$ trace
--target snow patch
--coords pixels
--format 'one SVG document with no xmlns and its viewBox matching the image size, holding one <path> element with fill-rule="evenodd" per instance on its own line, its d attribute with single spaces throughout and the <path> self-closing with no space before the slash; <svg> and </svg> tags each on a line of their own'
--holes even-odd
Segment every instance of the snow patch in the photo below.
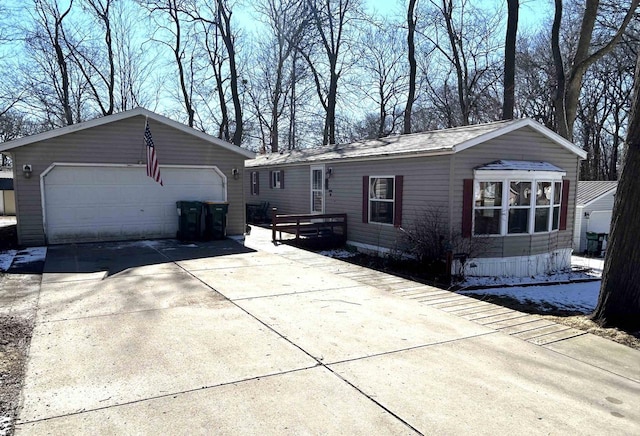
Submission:
<svg viewBox="0 0 640 436">
<path fill-rule="evenodd" d="M 46 247 L 31 247 L 17 252 L 14 258 L 13 263 L 17 265 L 31 263 L 35 262 L 44 261 L 46 257 L 47 249 Z"/>
<path fill-rule="evenodd" d="M 333 249 L 335 250 L 331 250 L 319 251 L 318 254 L 329 257 L 334 258 L 343 259 L 353 257 L 357 255 L 359 253 L 351 251 L 350 251 L 343 249 Z"/>
<path fill-rule="evenodd" d="M 458 291 L 462 294 L 470 293 L 477 295 L 489 295 L 513 298 L 524 304 L 534 304 L 539 305 L 542 310 L 548 310 L 555 309 L 575 311 L 581 312 L 586 314 L 592 312 L 596 306 L 600 289 L 601 281 L 595 281 L 576 283 L 571 283 L 543 286 L 518 286 L 499 288 L 491 288 L 468 291 Z"/>
<path fill-rule="evenodd" d="M 4 252 L 0 253 L 0 271 L 5 271 L 9 268 L 13 261 L 14 257 L 16 253 L 16 250 L 9 250 Z"/>
</svg>

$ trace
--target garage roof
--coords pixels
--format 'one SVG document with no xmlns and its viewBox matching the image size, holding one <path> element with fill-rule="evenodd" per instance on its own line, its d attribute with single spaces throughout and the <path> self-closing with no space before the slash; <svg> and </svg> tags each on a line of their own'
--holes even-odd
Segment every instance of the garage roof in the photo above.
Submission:
<svg viewBox="0 0 640 436">
<path fill-rule="evenodd" d="M 301 150 L 296 150 L 279 154 L 271 154 L 261 155 L 246 163 L 247 167 L 294 164 L 299 162 L 332 161 L 348 159 L 367 159 L 396 158 L 423 155 L 451 154 L 456 153 L 505 134 L 525 127 L 529 127 L 583 159 L 586 158 L 586 152 L 554 132 L 533 120 L 526 118 L 525 119 L 502 121 L 411 134 L 391 136 L 377 139 L 357 141 L 353 143 L 324 146 Z"/>
<path fill-rule="evenodd" d="M 169 126 L 199 138 L 210 143 L 242 155 L 249 159 L 255 157 L 255 153 L 249 151 L 210 135 L 192 128 L 163 116 L 140 107 L 134 109 L 76 124 L 59 128 L 38 134 L 21 138 L 0 144 L 0 152 L 6 151 L 41 141 L 76 132 L 94 127 L 111 123 L 136 116 L 145 116 L 155 121 Z"/>
<path fill-rule="evenodd" d="M 618 181 L 579 181 L 577 185 L 576 204 L 578 206 L 585 206 L 600 198 L 608 193 L 617 189 Z"/>
</svg>

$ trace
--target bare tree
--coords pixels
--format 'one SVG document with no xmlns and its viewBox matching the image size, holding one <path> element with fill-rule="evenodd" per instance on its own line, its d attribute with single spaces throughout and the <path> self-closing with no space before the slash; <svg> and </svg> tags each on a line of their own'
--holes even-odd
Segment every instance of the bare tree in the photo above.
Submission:
<svg viewBox="0 0 640 436">
<path fill-rule="evenodd" d="M 106 58 L 106 66 L 103 66 L 101 50 L 96 47 L 83 47 L 81 43 L 65 36 L 65 42 L 70 49 L 70 53 L 78 68 L 84 77 L 92 95 L 101 112 L 104 116 L 113 114 L 115 103 L 115 70 L 114 45 L 112 36 L 111 7 L 115 0 L 84 0 L 84 5 L 95 18 L 104 32 L 104 47 Z M 95 34 L 95 28 L 91 27 L 90 32 Z M 104 88 L 104 96 L 101 88 Z"/>
<path fill-rule="evenodd" d="M 263 143 L 263 149 L 270 148 L 271 152 L 279 152 L 280 130 L 280 121 L 288 106 L 293 100 L 291 93 L 296 77 L 288 73 L 293 70 L 292 61 L 296 51 L 300 45 L 309 22 L 308 5 L 305 0 L 263 0 L 263 3 L 258 6 L 258 10 L 271 31 L 272 37 L 258 44 L 258 51 L 260 55 L 256 60 L 256 69 L 260 74 L 253 82 L 252 98 L 260 126 L 268 130 L 268 144 Z M 265 110 L 261 109 L 261 99 L 267 100 Z M 291 144 L 293 140 L 289 138 L 286 143 Z"/>
<path fill-rule="evenodd" d="M 508 8 L 508 16 L 505 40 L 504 78 L 502 119 L 508 120 L 514 118 L 515 92 L 515 72 L 516 50 L 517 33 L 519 5 L 519 0 L 507 0 Z"/>
<path fill-rule="evenodd" d="M 640 332 L 640 260 L 640 222 L 637 218 L 640 214 L 640 192 L 638 192 L 638 180 L 640 180 L 640 55 L 635 72 L 630 120 L 626 138 L 627 148 L 626 159 L 618 185 L 614 207 L 611 231 L 608 242 L 600 293 L 597 306 L 592 316 L 594 320 L 605 326 L 613 326 Z"/>
<path fill-rule="evenodd" d="M 68 61 L 68 49 L 65 43 L 64 34 L 65 30 L 64 23 L 73 7 L 73 0 L 70 1 L 68 7 L 61 11 L 56 1 L 52 0 L 33 0 L 35 25 L 36 27 L 27 40 L 34 52 L 43 57 L 42 66 L 47 70 L 47 74 L 56 95 L 56 104 L 61 110 L 60 120 L 64 126 L 74 124 L 74 109 L 72 104 L 70 67 Z M 49 95 L 39 95 L 41 99 L 51 100 Z M 53 50 L 52 56 L 48 57 L 49 50 Z"/>
<path fill-rule="evenodd" d="M 225 101 L 225 103 L 220 105 L 226 109 L 226 99 L 220 94 L 227 78 L 223 76 L 222 69 L 225 64 L 228 69 L 229 88 L 234 112 L 234 127 L 231 142 L 240 147 L 243 139 L 243 115 L 240 84 L 246 84 L 246 80 L 240 80 L 236 55 L 236 34 L 233 29 L 232 22 L 232 3 L 228 0 L 217 0 L 213 3 L 208 2 L 200 3 L 196 1 L 184 7 L 191 19 L 215 27 L 213 32 L 209 31 L 207 37 L 207 48 L 215 50 L 208 55 L 212 67 L 214 68 L 220 102 Z M 221 132 L 231 132 L 226 121 L 230 119 L 225 111 L 224 121 L 221 125 Z M 221 45 L 217 39 L 221 39 Z"/>
<path fill-rule="evenodd" d="M 323 145 L 336 143 L 336 108 L 338 96 L 338 82 L 349 62 L 344 59 L 348 51 L 348 33 L 359 10 L 360 5 L 358 0 L 307 0 L 316 32 L 321 51 L 324 55 L 324 64 L 319 60 L 314 60 L 312 50 L 316 47 L 312 43 L 302 48 L 300 52 L 307 62 L 309 66 L 313 76 L 318 96 L 325 113 L 325 118 L 322 141 Z"/>
<path fill-rule="evenodd" d="M 406 107 L 404 113 L 400 107 L 402 98 L 406 91 L 407 85 L 406 67 L 403 61 L 405 57 L 402 50 L 403 42 L 400 38 L 399 26 L 387 21 L 372 26 L 363 32 L 361 46 L 363 55 L 360 62 L 361 66 L 365 73 L 361 79 L 363 92 L 375 105 L 378 111 L 375 133 L 375 137 L 383 137 L 395 132 L 402 121 L 403 115 L 406 122 Z"/>
<path fill-rule="evenodd" d="M 569 69 L 565 72 L 560 46 L 560 33 L 563 11 L 563 5 L 562 0 L 555 0 L 555 12 L 552 30 L 552 37 L 551 41 L 556 74 L 556 89 L 554 100 L 556 116 L 556 129 L 559 134 L 567 139 L 572 140 L 583 77 L 588 68 L 595 62 L 611 51 L 621 39 L 639 4 L 640 0 L 631 0 L 621 21 L 614 34 L 606 40 L 599 40 L 594 50 L 593 34 L 600 4 L 600 0 L 586 0 L 576 47 Z"/>
<path fill-rule="evenodd" d="M 456 3 L 452 0 L 430 0 L 431 10 L 431 25 L 422 32 L 424 36 L 442 56 L 448 66 L 440 77 L 447 77 L 451 70 L 455 75 L 458 112 L 458 118 L 453 125 L 467 125 L 474 121 L 484 121 L 495 117 L 484 109 L 478 110 L 488 98 L 488 94 L 496 84 L 498 65 L 503 61 L 497 55 L 498 46 L 493 43 L 493 35 L 498 27 L 497 18 L 488 16 L 486 12 L 472 7 L 467 0 Z M 435 88 L 432 81 L 431 87 Z"/>
<path fill-rule="evenodd" d="M 155 39 L 170 48 L 178 71 L 178 76 L 183 105 L 187 114 L 187 123 L 189 127 L 194 127 L 195 111 L 193 104 L 193 78 L 191 73 L 193 66 L 194 58 L 186 53 L 186 44 L 183 43 L 183 24 L 182 15 L 185 15 L 184 10 L 185 0 L 147 0 L 145 5 L 151 13 L 159 13 L 163 14 L 162 20 L 167 19 L 167 25 L 162 21 L 156 21 L 160 30 L 166 31 L 171 37 L 172 41 L 165 41 L 161 39 Z"/>
</svg>

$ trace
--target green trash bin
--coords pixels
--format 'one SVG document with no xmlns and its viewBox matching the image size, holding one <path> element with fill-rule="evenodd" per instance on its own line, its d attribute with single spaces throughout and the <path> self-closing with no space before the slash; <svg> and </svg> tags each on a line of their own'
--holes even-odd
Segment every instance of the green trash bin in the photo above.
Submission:
<svg viewBox="0 0 640 436">
<path fill-rule="evenodd" d="M 226 238 L 226 228 L 228 208 L 228 203 L 224 202 L 217 202 L 209 201 L 203 203 L 205 221 L 204 232 L 204 240 L 218 240 Z"/>
<path fill-rule="evenodd" d="M 201 239 L 202 234 L 201 229 L 202 223 L 201 219 L 202 213 L 202 203 L 197 201 L 178 201 L 176 204 L 179 221 L 179 228 L 177 234 L 177 239 L 184 241 L 196 241 Z"/>
<path fill-rule="evenodd" d="M 599 237 L 598 233 L 594 232 L 586 232 L 587 246 L 586 250 L 587 254 L 594 255 L 599 255 L 601 248 Z"/>
</svg>

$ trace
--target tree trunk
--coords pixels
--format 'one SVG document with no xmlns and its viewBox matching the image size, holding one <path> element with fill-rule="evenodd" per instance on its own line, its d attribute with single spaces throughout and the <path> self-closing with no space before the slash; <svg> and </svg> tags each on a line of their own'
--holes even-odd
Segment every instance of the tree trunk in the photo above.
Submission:
<svg viewBox="0 0 640 436">
<path fill-rule="evenodd" d="M 566 138 L 568 137 L 568 131 L 566 123 L 564 106 L 565 88 L 565 75 L 562 57 L 560 49 L 560 28 L 562 20 L 562 0 L 555 0 L 555 11 L 552 29 L 551 42 L 552 54 L 554 62 L 556 84 L 553 98 L 555 115 L 555 124 L 557 133 Z"/>
<path fill-rule="evenodd" d="M 409 69 L 409 87 L 406 105 L 404 113 L 404 124 L 403 133 L 408 134 L 412 132 L 412 107 L 415 99 L 417 66 L 415 55 L 415 36 L 416 20 L 414 11 L 417 0 L 409 0 L 407 16 L 408 31 L 407 40 Z"/>
<path fill-rule="evenodd" d="M 226 1 L 222 0 L 217 0 L 218 16 L 217 24 L 219 27 L 221 35 L 227 51 L 229 64 L 230 76 L 230 84 L 235 116 L 235 129 L 232 142 L 237 146 L 241 145 L 243 134 L 243 125 L 242 108 L 239 89 L 237 68 L 235 56 L 235 47 L 231 27 L 231 11 L 227 9 Z"/>
<path fill-rule="evenodd" d="M 507 0 L 508 6 L 508 18 L 505 42 L 504 80 L 504 90 L 503 99 L 502 120 L 508 120 L 513 119 L 514 115 L 515 95 L 515 67 L 516 45 L 518 18 L 519 0 Z"/>
<path fill-rule="evenodd" d="M 627 137 L 627 153 L 616 195 L 610 236 L 608 242 L 600 293 L 597 306 L 592 318 L 603 326 L 613 326 L 633 331 L 640 331 L 640 242 L 640 192 L 638 192 L 638 182 L 640 178 L 640 55 L 635 72 L 634 88 L 631 112 Z"/>
</svg>

